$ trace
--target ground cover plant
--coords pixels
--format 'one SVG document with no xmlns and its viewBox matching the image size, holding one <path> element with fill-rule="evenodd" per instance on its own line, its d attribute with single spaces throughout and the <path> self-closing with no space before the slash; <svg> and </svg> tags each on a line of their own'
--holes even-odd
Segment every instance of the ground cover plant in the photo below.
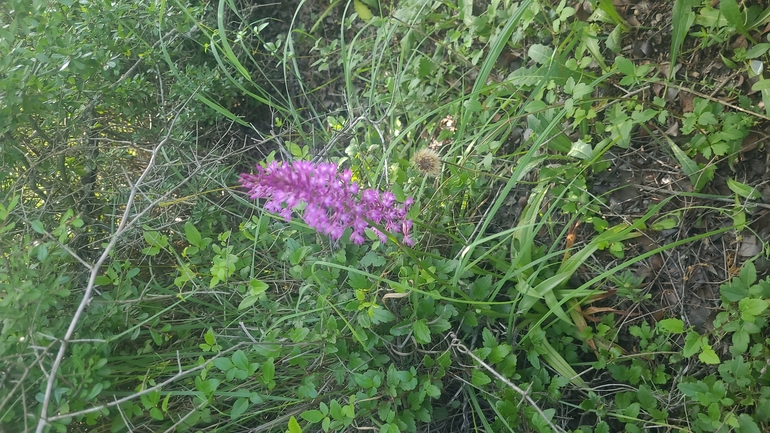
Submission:
<svg viewBox="0 0 770 433">
<path fill-rule="evenodd" d="M 770 201 L 768 178 L 770 3 L 731 0 L 652 2 L 537 0 L 283 2 L 281 6 L 235 0 L 193 1 L 32 2 L 11 0 L 0 5 L 0 186 L 0 431 L 456 432 L 760 432 L 770 430 L 770 340 L 768 336 Z"/>
</svg>

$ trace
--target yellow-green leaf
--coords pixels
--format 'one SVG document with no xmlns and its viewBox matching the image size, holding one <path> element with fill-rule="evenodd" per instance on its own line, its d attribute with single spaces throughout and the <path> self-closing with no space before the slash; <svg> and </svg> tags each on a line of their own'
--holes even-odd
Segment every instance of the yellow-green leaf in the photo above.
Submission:
<svg viewBox="0 0 770 433">
<path fill-rule="evenodd" d="M 359 0 L 354 0 L 354 6 L 355 10 L 360 18 L 365 21 L 369 21 L 373 17 L 373 13 L 371 11 L 368 6 L 367 6 Z"/>
<path fill-rule="evenodd" d="M 294 416 L 291 416 L 289 421 L 288 424 L 288 428 L 287 433 L 302 433 L 302 430 L 299 424 Z"/>
</svg>

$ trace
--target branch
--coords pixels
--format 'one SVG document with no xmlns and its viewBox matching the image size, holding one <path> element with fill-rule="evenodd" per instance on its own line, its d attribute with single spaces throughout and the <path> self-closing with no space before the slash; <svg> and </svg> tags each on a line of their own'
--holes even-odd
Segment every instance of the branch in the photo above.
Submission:
<svg viewBox="0 0 770 433">
<path fill-rule="evenodd" d="M 172 131 L 187 101 L 180 109 L 172 121 L 163 140 L 154 147 L 147 166 L 136 182 L 131 188 L 127 202 L 119 226 L 95 264 L 89 267 L 90 273 L 89 280 L 82 299 L 61 342 L 61 344 L 47 380 L 46 387 L 42 403 L 40 418 L 37 426 L 36 433 L 42 433 L 49 421 L 55 419 L 60 419 L 61 416 L 48 419 L 48 411 L 57 373 L 65 356 L 67 346 L 75 331 L 80 318 L 91 300 L 95 287 L 95 281 L 100 271 L 101 267 L 107 259 L 121 236 L 138 220 L 140 216 L 149 211 L 153 203 L 129 221 L 129 217 L 135 198 L 148 175 L 154 167 L 158 154 L 162 148 L 171 138 Z"/>
</svg>

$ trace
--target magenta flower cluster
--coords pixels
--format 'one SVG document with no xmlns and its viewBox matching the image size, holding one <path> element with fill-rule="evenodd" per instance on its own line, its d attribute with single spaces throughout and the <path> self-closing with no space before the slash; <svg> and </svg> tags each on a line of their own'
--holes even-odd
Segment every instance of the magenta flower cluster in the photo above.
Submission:
<svg viewBox="0 0 770 433">
<path fill-rule="evenodd" d="M 349 240 L 359 245 L 364 243 L 364 230 L 370 227 L 383 243 L 387 240 L 386 234 L 371 225 L 377 225 L 390 233 L 404 235 L 403 242 L 408 245 L 413 244 L 410 234 L 413 222 L 405 217 L 413 201 L 410 197 L 402 204 L 397 204 L 393 192 L 369 189 L 359 192 L 359 187 L 352 179 L 352 173 L 349 169 L 338 173 L 337 165 L 330 163 L 314 163 L 307 161 L 296 161 L 289 164 L 270 163 L 265 169 L 258 165 L 256 174 L 241 173 L 240 182 L 252 199 L 267 198 L 265 208 L 270 212 L 278 214 L 287 220 L 291 219 L 293 210 L 303 203 L 307 204 L 301 216 L 308 225 L 336 240 L 340 238 L 347 228 L 353 229 Z"/>
</svg>

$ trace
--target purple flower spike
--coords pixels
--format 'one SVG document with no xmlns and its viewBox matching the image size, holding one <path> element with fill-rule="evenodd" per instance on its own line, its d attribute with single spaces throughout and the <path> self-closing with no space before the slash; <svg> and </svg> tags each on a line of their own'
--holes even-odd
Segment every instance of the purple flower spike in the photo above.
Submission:
<svg viewBox="0 0 770 433">
<path fill-rule="evenodd" d="M 384 227 L 387 232 L 404 235 L 403 242 L 408 246 L 414 245 L 410 233 L 413 221 L 406 219 L 406 215 L 413 202 L 410 197 L 401 205 L 396 203 L 395 195 L 389 191 L 382 192 L 372 189 L 367 189 L 359 193 L 359 187 L 352 179 L 352 173 L 349 169 L 338 174 L 337 165 L 330 163 L 322 163 L 318 164 L 307 161 L 296 161 L 290 164 L 271 163 L 265 168 L 258 166 L 255 174 L 241 173 L 240 182 L 252 199 L 267 198 L 265 209 L 290 221 L 293 210 L 302 203 L 306 203 L 302 217 L 308 225 L 336 240 L 340 238 L 347 228 L 353 229 L 349 239 L 356 244 L 364 244 L 364 230 L 372 224 Z M 387 239 L 385 234 L 376 228 L 370 227 L 384 244 Z"/>
</svg>

